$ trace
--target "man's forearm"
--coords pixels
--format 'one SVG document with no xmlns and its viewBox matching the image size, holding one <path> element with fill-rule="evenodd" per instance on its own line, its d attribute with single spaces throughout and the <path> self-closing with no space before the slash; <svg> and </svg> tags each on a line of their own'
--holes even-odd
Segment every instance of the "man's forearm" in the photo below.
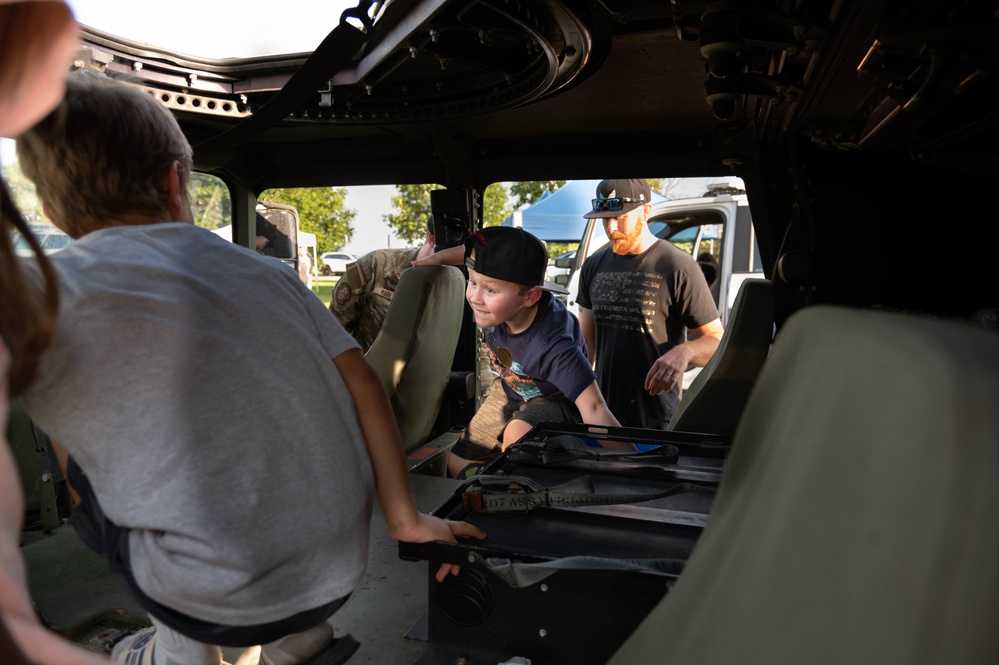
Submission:
<svg viewBox="0 0 999 665">
<path fill-rule="evenodd" d="M 700 367 L 705 366 L 716 350 L 720 342 L 719 338 L 712 335 L 705 335 L 699 338 L 689 341 L 682 345 L 690 352 L 691 356 L 688 362 L 691 366 Z"/>
</svg>

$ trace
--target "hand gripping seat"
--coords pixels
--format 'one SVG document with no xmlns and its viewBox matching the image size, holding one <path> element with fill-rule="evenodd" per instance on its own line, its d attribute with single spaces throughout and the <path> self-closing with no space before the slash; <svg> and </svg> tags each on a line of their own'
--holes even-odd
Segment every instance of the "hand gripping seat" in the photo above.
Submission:
<svg viewBox="0 0 999 665">
<path fill-rule="evenodd" d="M 443 401 L 461 328 L 464 302 L 465 280 L 459 269 L 452 266 L 438 267 L 415 267 L 405 270 L 402 274 L 381 329 L 366 354 L 366 358 L 381 379 L 391 402 L 407 453 L 426 441 L 432 430 Z"/>
<path fill-rule="evenodd" d="M 684 393 L 666 429 L 670 431 L 697 432 L 733 436 L 751 390 L 769 352 L 774 328 L 775 309 L 772 285 L 769 280 L 753 278 L 743 282 L 735 299 L 727 327 L 715 353 Z"/>
<path fill-rule="evenodd" d="M 775 339 L 774 348 L 755 385 L 735 435 L 709 521 L 677 582 L 609 662 L 614 665 L 648 662 L 690 665 L 840 665 L 848 662 L 887 665 L 981 665 L 999 663 L 999 527 L 999 336 L 971 325 L 907 314 L 813 305 L 793 315 Z"/>
</svg>

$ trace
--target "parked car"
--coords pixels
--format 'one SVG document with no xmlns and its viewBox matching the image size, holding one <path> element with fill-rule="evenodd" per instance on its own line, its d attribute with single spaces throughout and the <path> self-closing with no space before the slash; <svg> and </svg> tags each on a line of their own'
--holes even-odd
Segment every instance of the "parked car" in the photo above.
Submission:
<svg viewBox="0 0 999 665">
<path fill-rule="evenodd" d="M 38 225 L 32 224 L 31 229 L 34 233 L 42 249 L 47 255 L 58 251 L 64 248 L 73 242 L 73 239 L 61 230 L 51 225 Z M 17 235 L 14 241 L 15 252 L 19 256 L 31 256 L 33 253 L 31 248 L 26 239 L 22 235 Z"/>
<path fill-rule="evenodd" d="M 335 252 L 327 252 L 321 255 L 321 273 L 328 276 L 331 275 L 339 276 L 346 272 L 347 266 L 360 258 L 359 256 L 351 254 Z"/>
</svg>

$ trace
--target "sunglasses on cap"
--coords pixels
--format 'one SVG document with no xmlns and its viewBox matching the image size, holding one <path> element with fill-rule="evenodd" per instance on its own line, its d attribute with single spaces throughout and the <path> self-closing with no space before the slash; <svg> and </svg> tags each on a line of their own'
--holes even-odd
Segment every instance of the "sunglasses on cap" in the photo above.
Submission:
<svg viewBox="0 0 999 665">
<path fill-rule="evenodd" d="M 616 211 L 623 210 L 625 203 L 647 203 L 643 198 L 636 198 L 617 197 L 613 198 L 596 198 L 592 199 L 593 211 L 605 211 L 603 210 Z"/>
</svg>

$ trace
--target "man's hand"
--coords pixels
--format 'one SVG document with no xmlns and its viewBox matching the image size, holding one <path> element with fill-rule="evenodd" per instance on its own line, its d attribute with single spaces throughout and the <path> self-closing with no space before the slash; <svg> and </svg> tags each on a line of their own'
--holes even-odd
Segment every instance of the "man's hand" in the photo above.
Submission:
<svg viewBox="0 0 999 665">
<path fill-rule="evenodd" d="M 655 396 L 672 389 L 674 385 L 681 381 L 684 374 L 693 355 L 693 351 L 686 343 L 673 348 L 656 360 L 646 377 L 645 388 L 651 395 Z"/>
<path fill-rule="evenodd" d="M 646 378 L 645 387 L 651 395 L 657 395 L 670 390 L 678 383 L 689 366 L 702 367 L 706 365 L 716 350 L 725 331 L 718 318 L 707 324 L 687 330 L 690 341 L 673 348 L 655 361 Z"/>
<path fill-rule="evenodd" d="M 456 543 L 456 537 L 485 539 L 486 535 L 481 529 L 466 522 L 446 520 L 422 513 L 417 513 L 418 519 L 416 523 L 402 529 L 390 530 L 389 536 L 402 542 L 420 543 L 436 541 Z M 460 571 L 460 565 L 448 563 L 442 563 L 436 575 L 437 582 L 443 581 L 448 574 L 457 575 Z"/>
</svg>

